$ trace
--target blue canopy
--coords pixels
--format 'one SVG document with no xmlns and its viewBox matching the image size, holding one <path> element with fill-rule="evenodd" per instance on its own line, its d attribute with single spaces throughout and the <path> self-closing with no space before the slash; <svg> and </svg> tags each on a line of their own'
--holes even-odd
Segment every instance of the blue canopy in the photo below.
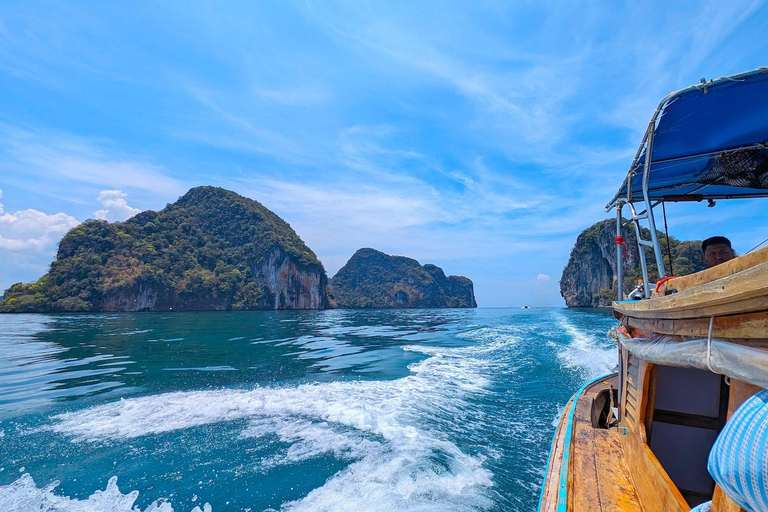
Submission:
<svg viewBox="0 0 768 512">
<path fill-rule="evenodd" d="M 650 201 L 693 201 L 707 199 L 758 197 L 768 196 L 768 67 L 757 70 L 701 83 L 670 94 L 660 103 L 649 128 L 626 177 L 616 195 L 605 209 L 610 210 L 619 202 L 643 201 L 642 183 L 649 140 L 653 149 L 648 183 Z"/>
</svg>

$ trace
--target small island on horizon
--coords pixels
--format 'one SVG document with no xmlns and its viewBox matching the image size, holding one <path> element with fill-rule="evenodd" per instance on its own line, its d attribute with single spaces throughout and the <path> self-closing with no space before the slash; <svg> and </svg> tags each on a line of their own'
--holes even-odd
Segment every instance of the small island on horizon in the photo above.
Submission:
<svg viewBox="0 0 768 512">
<path fill-rule="evenodd" d="M 159 211 L 144 211 L 123 222 L 88 220 L 69 231 L 62 239 L 49 272 L 33 283 L 17 283 L 6 290 L 0 303 L 0 313 L 271 310 L 344 308 L 477 308 L 471 279 L 459 276 L 446 276 L 440 267 L 400 256 L 390 256 L 371 248 L 359 249 L 330 281 L 320 260 L 285 221 L 258 202 L 219 187 L 203 186 L 191 189 L 178 200 Z"/>
</svg>

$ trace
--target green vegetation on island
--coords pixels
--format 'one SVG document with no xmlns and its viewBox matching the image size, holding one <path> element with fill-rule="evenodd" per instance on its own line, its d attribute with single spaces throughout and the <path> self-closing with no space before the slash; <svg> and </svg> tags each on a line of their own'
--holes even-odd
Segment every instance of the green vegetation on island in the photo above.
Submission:
<svg viewBox="0 0 768 512">
<path fill-rule="evenodd" d="M 124 222 L 89 220 L 69 231 L 60 242 L 57 256 L 48 273 L 33 284 L 16 284 L 6 291 L 0 306 L 0 312 L 114 311 L 163 310 L 245 310 L 249 309 L 322 308 L 327 305 L 326 290 L 327 279 L 323 265 L 285 221 L 257 202 L 221 188 L 197 187 L 160 211 L 145 211 Z"/>
<path fill-rule="evenodd" d="M 400 256 L 390 256 L 371 248 L 364 248 L 357 251 L 330 281 L 330 296 L 338 308 L 472 308 L 477 306 L 474 296 L 472 281 L 466 277 L 445 275 L 442 269 L 432 264 L 422 265 L 414 259 Z"/>
<path fill-rule="evenodd" d="M 615 235 L 616 227 L 616 219 L 607 219 L 587 228 L 578 236 L 560 280 L 560 290 L 568 307 L 608 307 L 617 296 L 616 285 L 617 272 Z M 667 239 L 664 233 L 657 231 L 667 273 L 680 276 L 697 272 L 704 267 L 703 257 L 700 246 L 701 240 L 681 241 L 671 236 Z M 624 241 L 626 249 L 626 256 L 623 261 L 624 278 L 623 289 L 626 293 L 634 289 L 642 275 L 634 228 L 630 224 L 628 229 L 624 229 Z M 651 283 L 655 283 L 659 278 L 653 250 L 649 247 L 644 248 Z M 650 231 L 641 227 L 642 238 L 646 240 L 650 239 Z"/>
</svg>

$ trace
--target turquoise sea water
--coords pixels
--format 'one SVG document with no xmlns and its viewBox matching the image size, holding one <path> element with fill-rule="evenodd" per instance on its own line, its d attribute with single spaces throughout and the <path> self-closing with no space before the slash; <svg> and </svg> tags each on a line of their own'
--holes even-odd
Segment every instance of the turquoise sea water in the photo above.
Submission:
<svg viewBox="0 0 768 512">
<path fill-rule="evenodd" d="M 557 309 L 478 309 L 474 310 L 372 310 L 358 311 L 55 315 L 0 315 L 0 510 L 218 511 L 346 511 L 390 510 L 405 511 L 535 510 L 556 418 L 573 392 L 586 380 L 614 370 L 617 350 L 606 332 L 616 323 L 606 312 Z"/>
</svg>

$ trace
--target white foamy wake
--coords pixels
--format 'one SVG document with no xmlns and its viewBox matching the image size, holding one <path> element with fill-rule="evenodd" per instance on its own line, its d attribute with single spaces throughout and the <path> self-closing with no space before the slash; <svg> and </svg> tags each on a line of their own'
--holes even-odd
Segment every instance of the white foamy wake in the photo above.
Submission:
<svg viewBox="0 0 768 512">
<path fill-rule="evenodd" d="M 382 443 L 375 440 L 367 439 L 362 433 L 358 434 L 354 432 L 343 432 L 326 422 L 315 423 L 305 419 L 286 416 L 282 417 L 266 417 L 253 419 L 240 436 L 245 437 L 263 438 L 271 434 L 277 436 L 281 442 L 291 444 L 285 453 L 276 455 L 262 462 L 262 470 L 267 470 L 277 466 L 296 463 L 326 454 L 331 454 L 339 460 L 354 460 L 359 459 L 376 450 L 381 448 Z"/>
<path fill-rule="evenodd" d="M 58 416 L 49 428 L 77 442 L 87 442 L 128 439 L 225 421 L 247 419 L 248 423 L 241 435 L 269 440 L 272 435 L 291 446 L 260 464 L 263 471 L 277 465 L 291 464 L 322 455 L 330 455 L 351 463 L 301 500 L 285 503 L 282 509 L 291 511 L 318 510 L 338 511 L 395 510 L 479 510 L 493 505 L 488 495 L 492 474 L 483 467 L 485 456 L 465 454 L 434 425 L 466 417 L 470 397 L 483 394 L 488 385 L 489 351 L 500 349 L 512 341 L 506 340 L 494 347 L 483 345 L 449 349 L 411 346 L 407 350 L 426 354 L 428 358 L 410 366 L 411 375 L 394 381 L 366 381 L 308 384 L 291 387 L 259 387 L 249 390 L 223 390 L 169 393 L 124 400 Z"/>
<path fill-rule="evenodd" d="M 123 495 L 117 486 L 117 477 L 110 478 L 105 491 L 97 490 L 88 498 L 83 501 L 55 495 L 52 491 L 60 484 L 57 480 L 42 488 L 37 487 L 32 477 L 27 473 L 9 486 L 0 487 L 0 502 L 3 511 L 28 512 L 140 512 L 133 505 L 139 494 L 138 490 Z M 143 512 L 174 512 L 172 506 L 163 500 L 157 500 L 146 508 Z M 206 503 L 202 510 L 197 506 L 190 512 L 211 512 L 211 506 Z"/>
<path fill-rule="evenodd" d="M 580 370 L 588 378 L 596 378 L 615 371 L 618 359 L 616 347 L 608 347 L 608 342 L 600 342 L 601 335 L 604 338 L 606 333 L 598 328 L 594 333 L 586 333 L 572 324 L 562 316 L 558 321 L 558 326 L 572 339 L 568 345 L 559 349 L 557 355 L 563 367 Z"/>
</svg>

